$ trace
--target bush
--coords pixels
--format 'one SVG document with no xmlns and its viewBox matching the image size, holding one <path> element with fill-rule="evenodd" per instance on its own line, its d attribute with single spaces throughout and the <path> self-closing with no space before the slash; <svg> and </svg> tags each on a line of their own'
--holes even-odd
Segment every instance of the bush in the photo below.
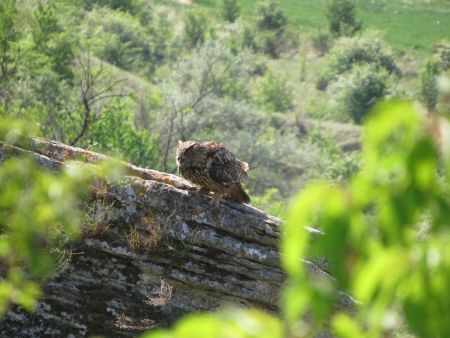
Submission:
<svg viewBox="0 0 450 338">
<path fill-rule="evenodd" d="M 269 55 L 273 58 L 278 58 L 284 53 L 286 53 L 292 50 L 297 50 L 299 45 L 299 41 L 297 33 L 289 30 L 277 31 L 270 31 L 266 30 L 259 33 L 257 40 L 258 51 L 259 50 Z"/>
<path fill-rule="evenodd" d="M 239 10 L 240 12 L 237 2 L 237 0 L 222 0 L 221 5 L 221 11 L 222 17 L 223 19 L 232 23 L 239 17 Z"/>
<path fill-rule="evenodd" d="M 319 31 L 311 37 L 312 44 L 314 49 L 318 52 L 320 56 L 322 56 L 327 53 L 330 49 L 332 45 L 332 39 L 331 35 L 327 32 L 323 31 Z"/>
<path fill-rule="evenodd" d="M 362 123 L 367 114 L 378 100 L 384 97 L 388 92 L 388 73 L 384 70 L 378 70 L 372 66 L 368 65 L 355 66 L 350 72 L 340 75 L 336 81 L 330 89 L 331 94 L 337 102 L 337 106 L 341 113 L 347 115 L 356 123 Z"/>
<path fill-rule="evenodd" d="M 434 111 L 439 99 L 439 93 L 437 81 L 438 76 L 444 71 L 450 69 L 450 42 L 443 41 L 434 47 L 432 56 L 426 61 L 420 73 L 420 96 L 421 100 L 426 106 L 429 111 Z"/>
<path fill-rule="evenodd" d="M 257 6 L 257 23 L 259 28 L 263 30 L 270 30 L 277 31 L 284 30 L 288 22 L 287 17 L 281 9 L 278 3 L 273 1 L 266 1 Z"/>
<path fill-rule="evenodd" d="M 444 40 L 439 43 L 434 47 L 433 52 L 433 56 L 437 58 L 439 60 L 442 70 L 446 70 L 450 68 L 450 42 Z"/>
<path fill-rule="evenodd" d="M 287 18 L 277 2 L 271 1 L 267 1 L 257 6 L 257 26 L 255 30 L 250 29 L 249 27 L 244 28 L 242 40 L 243 46 L 253 49 L 255 51 L 259 51 L 269 55 L 273 58 L 278 58 L 281 54 L 298 48 L 299 42 L 297 31 L 287 29 Z M 259 33 L 254 33 L 256 30 Z"/>
<path fill-rule="evenodd" d="M 285 112 L 293 108 L 293 95 L 292 88 L 289 87 L 286 82 L 286 79 L 276 76 L 269 71 L 263 78 L 259 81 L 257 90 L 256 97 L 257 104 L 262 108 L 268 111 L 273 112 Z"/>
<path fill-rule="evenodd" d="M 352 36 L 353 34 L 361 29 L 361 23 L 356 20 L 355 7 L 355 3 L 351 0 L 328 0 L 326 4 L 325 13 L 328 21 L 329 29 L 330 33 L 336 36 Z"/>
<path fill-rule="evenodd" d="M 425 64 L 420 73 L 420 96 L 421 100 L 426 106 L 429 111 L 433 111 L 437 105 L 439 93 L 436 80 L 439 73 L 440 63 L 436 58 L 430 58 Z"/>
<path fill-rule="evenodd" d="M 400 76 L 401 72 L 397 65 L 392 51 L 381 39 L 369 36 L 364 37 L 341 38 L 331 50 L 327 58 L 327 65 L 325 70 L 316 83 L 316 87 L 321 90 L 325 89 L 331 81 L 335 80 L 337 76 L 350 70 L 356 65 L 361 64 L 371 64 L 376 71 L 384 69 L 390 74 L 394 74 Z"/>
<path fill-rule="evenodd" d="M 184 27 L 183 36 L 183 40 L 187 46 L 187 47 L 191 49 L 199 46 L 203 44 L 205 40 L 207 29 L 208 31 L 208 21 L 206 15 L 198 12 L 190 11 L 185 15 L 183 19 Z"/>
<path fill-rule="evenodd" d="M 251 27 L 247 26 L 246 25 L 243 29 L 241 39 L 241 44 L 243 48 L 247 48 L 253 51 L 257 51 L 258 47 L 257 48 L 256 37 L 254 31 Z"/>
</svg>

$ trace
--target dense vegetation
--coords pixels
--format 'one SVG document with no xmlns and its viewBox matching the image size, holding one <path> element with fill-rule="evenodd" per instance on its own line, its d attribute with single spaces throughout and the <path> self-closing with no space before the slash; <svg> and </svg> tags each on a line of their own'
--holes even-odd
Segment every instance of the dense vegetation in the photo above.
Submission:
<svg viewBox="0 0 450 338">
<path fill-rule="evenodd" d="M 428 2 L 324 0 L 320 1 L 196 1 L 186 4 L 177 1 L 115 0 L 76 1 L 36 0 L 1 0 L 0 11 L 0 136 L 9 138 L 12 125 L 4 122 L 7 118 L 27 120 L 44 137 L 120 157 L 141 166 L 175 172 L 174 153 L 177 139 L 209 139 L 222 141 L 252 168 L 249 187 L 255 205 L 283 217 L 289 199 L 312 179 L 325 179 L 328 183 L 307 189 L 294 208 L 287 230 L 293 240 L 285 240 L 286 266 L 291 281 L 285 293 L 294 297 L 285 304 L 285 325 L 296 335 L 303 336 L 316 331 L 330 315 L 337 289 L 344 289 L 366 301 L 360 315 L 368 326 L 363 328 L 346 316 L 335 316 L 333 322 L 338 333 L 349 336 L 364 329 L 374 335 L 403 326 L 402 318 L 412 333 L 433 332 L 444 337 L 449 331 L 442 322 L 417 324 L 415 318 L 446 313 L 448 303 L 433 303 L 441 295 L 440 283 L 448 282 L 448 260 L 437 261 L 436 269 L 443 273 L 425 296 L 418 291 L 431 268 L 423 265 L 415 275 L 415 290 L 408 289 L 404 278 L 409 271 L 398 269 L 397 274 L 383 284 L 378 273 L 390 259 L 414 258 L 412 251 L 434 250 L 446 258 L 443 243 L 448 242 L 447 220 L 441 218 L 448 205 L 448 170 L 439 159 L 438 150 L 421 128 L 424 123 L 408 105 L 387 108 L 373 121 L 369 115 L 380 99 L 420 100 L 427 112 L 449 117 L 450 43 L 442 39 L 450 36 L 450 10 L 445 0 Z M 8 256 L 10 273 L 0 285 L 0 312 L 13 300 L 30 308 L 38 292 L 36 284 L 18 284 L 23 274 L 20 266 L 29 264 L 38 280 L 53 266 L 51 256 L 35 256 L 37 244 L 30 240 L 36 234 L 27 230 L 27 220 L 14 216 L 20 204 L 0 204 L 1 258 Z M 35 173 L 31 163 L 25 171 L 14 171 L 23 164 L 10 161 L 1 166 L 0 175 L 5 184 L 0 191 L 0 203 L 19 193 L 21 185 L 30 185 L 36 199 L 29 201 L 32 214 L 44 205 L 49 210 L 67 210 L 43 191 L 42 185 L 52 180 L 71 205 L 76 196 L 69 192 L 80 181 L 75 176 L 52 177 Z M 293 260 L 303 258 L 307 249 L 333 257 L 346 243 L 360 253 L 354 263 L 358 273 L 352 277 L 342 254 L 334 264 L 336 285 L 310 282 Z M 256 312 L 225 314 L 223 325 L 236 325 L 236 319 L 244 315 L 270 337 L 282 336 L 279 320 Z M 36 232 L 48 227 L 75 236 L 78 216 L 74 213 L 48 215 L 48 219 L 35 218 Z M 308 239 L 297 238 L 300 225 L 318 224 L 334 235 L 315 249 Z M 367 134 L 363 156 L 347 145 L 358 141 L 361 127 L 368 119 Z M 312 308 L 315 321 L 301 333 L 294 322 Z M 310 209 L 311 203 L 329 212 L 299 216 L 294 211 Z M 381 327 L 382 315 L 391 312 L 398 316 L 390 327 Z M 216 318 L 206 316 L 186 323 L 196 329 L 195 320 L 214 326 Z M 22 241 L 4 234 L 4 224 L 26 238 Z M 373 285 L 360 284 L 360 273 L 371 274 Z M 352 198 L 351 208 L 338 204 L 346 198 Z M 343 189 L 328 186 L 348 181 L 355 176 Z M 383 146 L 394 154 L 384 160 Z M 402 139 L 396 139 L 394 130 L 403 129 Z M 390 177 L 393 181 L 375 182 L 380 177 Z M 417 231 L 425 237 L 416 244 Z M 387 301 L 388 295 L 402 294 Z M 300 291 L 297 286 L 310 285 Z"/>
</svg>

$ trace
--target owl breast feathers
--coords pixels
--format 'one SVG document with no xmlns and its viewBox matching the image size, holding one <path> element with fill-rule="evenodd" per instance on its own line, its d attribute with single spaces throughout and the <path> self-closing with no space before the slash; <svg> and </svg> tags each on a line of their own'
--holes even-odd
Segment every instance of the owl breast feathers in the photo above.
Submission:
<svg viewBox="0 0 450 338">
<path fill-rule="evenodd" d="M 240 203 L 247 203 L 251 200 L 242 187 L 241 183 L 248 179 L 247 169 L 249 168 L 247 163 L 238 160 L 223 144 L 215 142 L 203 142 L 189 141 L 183 142 L 179 141 L 176 156 L 177 167 L 182 176 L 193 183 L 199 186 L 204 191 L 210 191 L 214 193 L 213 201 L 217 207 L 221 196 L 227 197 Z"/>
</svg>

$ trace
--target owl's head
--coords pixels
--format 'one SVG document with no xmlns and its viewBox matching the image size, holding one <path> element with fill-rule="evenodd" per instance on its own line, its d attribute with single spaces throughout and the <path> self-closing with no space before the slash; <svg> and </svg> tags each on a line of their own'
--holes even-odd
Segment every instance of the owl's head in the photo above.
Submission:
<svg viewBox="0 0 450 338">
<path fill-rule="evenodd" d="M 180 162 L 182 161 L 185 156 L 187 151 L 193 147 L 197 142 L 195 141 L 184 141 L 179 140 L 178 143 L 176 153 L 176 162 L 178 167 L 180 166 Z"/>
</svg>

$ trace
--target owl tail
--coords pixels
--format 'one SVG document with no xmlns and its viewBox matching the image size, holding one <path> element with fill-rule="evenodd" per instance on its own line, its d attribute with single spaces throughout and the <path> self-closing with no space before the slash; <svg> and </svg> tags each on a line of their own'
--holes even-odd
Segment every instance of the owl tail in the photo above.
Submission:
<svg viewBox="0 0 450 338">
<path fill-rule="evenodd" d="M 250 198 L 243 188 L 241 184 L 237 182 L 229 192 L 229 194 L 228 194 L 231 199 L 239 203 L 248 203 L 250 202 Z"/>
</svg>

